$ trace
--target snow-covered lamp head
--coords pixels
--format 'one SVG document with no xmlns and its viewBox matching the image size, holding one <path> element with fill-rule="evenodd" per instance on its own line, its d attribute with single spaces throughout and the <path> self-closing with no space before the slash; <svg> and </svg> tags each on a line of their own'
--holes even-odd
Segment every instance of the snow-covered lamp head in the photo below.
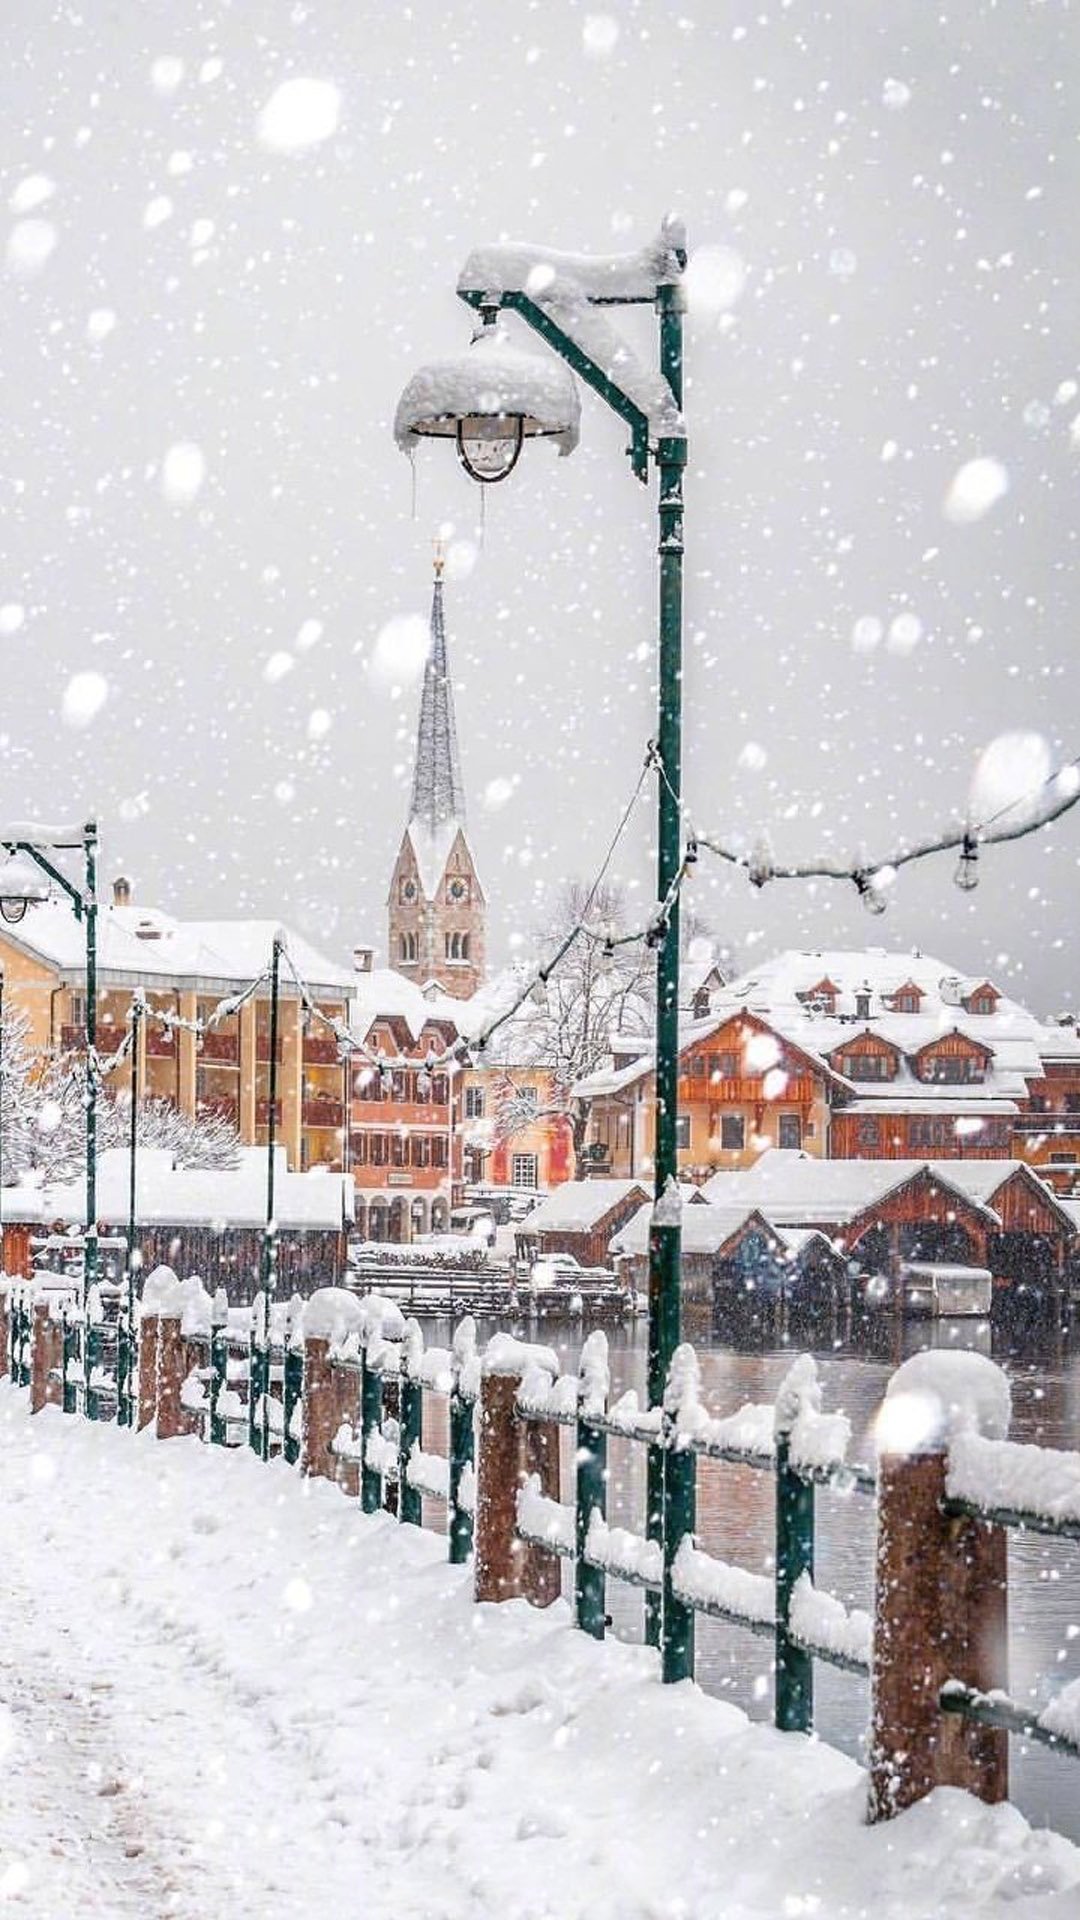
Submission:
<svg viewBox="0 0 1080 1920">
<path fill-rule="evenodd" d="M 395 439 L 402 450 L 411 454 L 419 438 L 453 438 L 462 465 L 474 480 L 489 484 L 507 478 L 517 463 L 525 438 L 552 438 L 562 456 L 571 453 L 579 437 L 580 405 L 576 384 L 566 368 L 554 358 L 531 355 L 509 345 L 505 331 L 498 323 L 497 304 L 483 307 L 483 324 L 464 353 L 423 366 L 412 377 L 399 400 L 394 423 Z"/>
<path fill-rule="evenodd" d="M 30 905 L 39 903 L 49 898 L 50 888 L 47 879 L 33 863 L 15 853 L 0 863 L 0 918 L 13 926 L 23 920 Z"/>
</svg>

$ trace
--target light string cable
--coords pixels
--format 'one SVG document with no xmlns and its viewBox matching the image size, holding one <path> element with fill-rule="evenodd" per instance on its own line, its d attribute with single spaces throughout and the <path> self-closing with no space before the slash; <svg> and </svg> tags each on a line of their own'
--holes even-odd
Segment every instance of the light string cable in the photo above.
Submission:
<svg viewBox="0 0 1080 1920">
<path fill-rule="evenodd" d="M 804 863 L 778 864 L 765 843 L 749 851 L 740 850 L 712 834 L 700 834 L 687 845 L 703 847 L 730 864 L 745 869 L 751 884 L 759 888 L 774 880 L 834 879 L 852 884 L 860 898 L 872 913 L 884 912 L 887 903 L 885 894 L 900 868 L 941 853 L 960 849 L 960 860 L 954 880 L 965 891 L 977 885 L 979 847 L 1019 840 L 1053 823 L 1080 801 L 1080 754 L 1059 766 L 1054 772 L 977 822 L 970 817 L 960 827 L 904 847 L 880 860 L 857 859 L 847 863 L 819 858 Z M 1028 810 L 1028 817 L 1015 817 L 1020 809 Z"/>
</svg>

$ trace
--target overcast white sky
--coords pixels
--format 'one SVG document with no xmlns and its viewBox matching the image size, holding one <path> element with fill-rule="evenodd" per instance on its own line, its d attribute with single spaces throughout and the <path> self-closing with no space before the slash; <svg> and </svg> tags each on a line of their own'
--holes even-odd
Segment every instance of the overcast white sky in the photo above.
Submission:
<svg viewBox="0 0 1080 1920">
<path fill-rule="evenodd" d="M 398 392 L 418 362 L 466 343 L 470 319 L 452 289 L 469 247 L 502 236 L 603 252 L 647 239 L 668 207 L 686 217 L 692 244 L 735 248 L 747 276 L 737 304 L 691 322 L 688 367 L 686 794 L 700 823 L 750 835 L 768 824 L 776 853 L 887 851 L 961 811 L 977 751 L 1007 729 L 1036 730 L 1060 758 L 1079 753 L 1076 530 L 1080 470 L 1075 16 L 1065 4 L 722 4 L 375 4 L 373 0 L 87 0 L 83 7 L 5 0 L 0 152 L 9 231 L 3 284 L 0 587 L 3 814 L 100 811 L 108 874 L 129 869 L 141 898 L 187 913 L 279 915 L 343 958 L 356 940 L 384 940 L 384 893 L 405 810 L 417 693 L 371 671 L 386 622 L 428 611 L 431 533 L 447 524 L 456 543 L 447 608 L 473 838 L 489 894 L 495 958 L 533 929 L 557 883 L 594 865 L 632 785 L 654 717 L 654 497 L 630 477 L 619 424 L 589 397 L 574 458 L 531 447 L 509 485 L 490 490 L 481 549 L 477 497 L 443 446 L 420 457 L 416 499 L 389 430 Z M 978 893 L 959 894 L 948 857 L 901 879 L 888 918 L 870 921 L 843 889 L 765 891 L 703 860 L 693 898 L 744 961 L 782 944 L 916 944 L 1051 1008 L 1073 1001 L 1080 808 L 1040 839 L 987 857 Z M 260 143 L 258 116 L 281 82 L 300 75 L 334 83 L 341 110 L 334 134 L 297 154 Z M 1010 488 L 984 517 L 956 525 L 941 510 L 953 474 L 976 456 L 1002 462 Z M 628 839 L 619 870 L 643 904 L 650 882 L 651 802 Z M 108 684 L 95 718 L 70 681 L 87 672 Z"/>
</svg>

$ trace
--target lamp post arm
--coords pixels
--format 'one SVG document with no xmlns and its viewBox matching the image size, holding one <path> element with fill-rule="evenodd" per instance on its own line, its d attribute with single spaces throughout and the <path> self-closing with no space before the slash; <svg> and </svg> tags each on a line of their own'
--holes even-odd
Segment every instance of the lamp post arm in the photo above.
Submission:
<svg viewBox="0 0 1080 1920">
<path fill-rule="evenodd" d="M 61 889 L 70 901 L 77 919 L 82 919 L 88 903 L 87 895 L 77 886 L 41 852 L 40 848 L 27 841 L 5 841 L 0 843 L 7 855 L 26 854 L 48 878 Z"/>
<path fill-rule="evenodd" d="M 649 420 L 643 410 L 547 311 L 523 291 L 511 290 L 497 296 L 499 305 L 515 311 L 629 427 L 631 434 L 631 462 L 636 476 L 645 483 L 648 478 Z M 478 309 L 489 304 L 492 296 L 471 289 L 460 291 L 460 297 L 468 304 Z"/>
</svg>

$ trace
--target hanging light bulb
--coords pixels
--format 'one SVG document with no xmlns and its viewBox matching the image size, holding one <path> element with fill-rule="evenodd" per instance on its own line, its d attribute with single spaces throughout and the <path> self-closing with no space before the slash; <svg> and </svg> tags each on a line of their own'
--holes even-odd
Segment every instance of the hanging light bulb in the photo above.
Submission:
<svg viewBox="0 0 1080 1920">
<path fill-rule="evenodd" d="M 866 911 L 876 916 L 884 914 L 888 903 L 884 894 L 874 883 L 873 877 L 865 873 L 857 873 L 854 877 L 858 893 L 862 904 Z"/>
<path fill-rule="evenodd" d="M 978 846 L 974 835 L 966 833 L 963 839 L 960 857 L 954 876 L 954 882 L 962 891 L 972 891 L 977 887 L 979 879 L 978 864 Z"/>
</svg>

